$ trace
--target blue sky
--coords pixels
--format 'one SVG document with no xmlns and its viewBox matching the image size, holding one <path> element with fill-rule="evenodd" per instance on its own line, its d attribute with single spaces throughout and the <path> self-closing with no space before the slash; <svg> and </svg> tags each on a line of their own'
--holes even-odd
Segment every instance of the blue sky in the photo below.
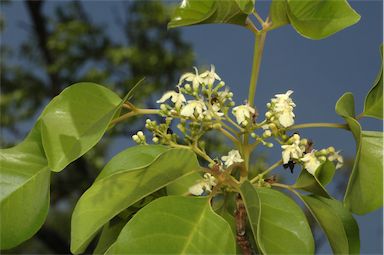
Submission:
<svg viewBox="0 0 384 255">
<path fill-rule="evenodd" d="M 261 115 L 265 113 L 265 105 L 274 94 L 285 92 L 290 89 L 294 91 L 293 97 L 296 104 L 296 123 L 313 122 L 330 122 L 341 123 L 342 119 L 335 114 L 334 106 L 338 98 L 345 92 L 350 91 L 355 95 L 356 113 L 361 113 L 365 96 L 372 85 L 380 66 L 379 46 L 383 40 L 382 14 L 383 6 L 382 1 L 350 1 L 351 6 L 362 16 L 360 22 L 324 40 L 316 41 L 303 38 L 289 25 L 270 32 L 267 37 L 257 90 L 256 105 Z M 240 26 L 228 25 L 206 25 L 181 28 L 185 40 L 192 43 L 198 66 L 214 64 L 219 75 L 235 93 L 235 102 L 240 103 L 247 98 L 253 51 L 253 34 Z M 317 148 L 323 148 L 332 145 L 341 150 L 344 156 L 354 157 L 355 149 L 354 141 L 350 132 L 334 129 L 307 129 L 300 131 L 300 135 L 313 139 Z M 361 254 L 382 252 L 382 209 L 362 217 L 358 217 L 361 234 Z M 2 13 L 5 17 L 7 26 L 2 38 L 3 43 L 16 45 L 27 37 L 27 32 L 20 27 L 20 22 L 29 23 L 28 16 L 22 1 L 16 1 L 2 8 Z M 108 25 L 108 31 L 117 41 L 123 38 L 114 21 L 113 11 L 121 11 L 122 2 L 84 1 L 84 8 L 93 20 Z M 363 128 L 367 130 L 382 130 L 382 124 L 379 120 L 363 119 Z M 256 6 L 264 18 L 269 1 L 257 1 Z M 274 148 L 269 161 L 274 162 L 280 155 L 279 148 Z M 48 14 L 58 2 L 50 1 L 44 8 Z M 117 144 L 112 151 L 112 155 L 124 148 Z M 329 253 L 329 247 L 323 246 L 318 253 Z"/>
</svg>

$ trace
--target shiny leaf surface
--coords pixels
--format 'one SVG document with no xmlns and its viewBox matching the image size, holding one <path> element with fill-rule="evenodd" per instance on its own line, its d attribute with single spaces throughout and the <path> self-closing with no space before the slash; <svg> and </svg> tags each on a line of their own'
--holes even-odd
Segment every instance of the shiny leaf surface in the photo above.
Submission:
<svg viewBox="0 0 384 255">
<path fill-rule="evenodd" d="M 312 39 L 322 39 L 327 37 L 358 22 L 360 19 L 360 15 L 350 6 L 346 0 L 324 0 L 320 1 L 316 0 L 287 0 L 287 13 L 291 24 L 300 35 Z"/>
<path fill-rule="evenodd" d="M 379 72 L 373 86 L 369 92 L 365 100 L 364 109 L 363 114 L 366 116 L 372 117 L 380 119 L 383 119 L 383 63 L 380 68 Z M 382 45 L 380 49 L 381 57 L 383 57 L 383 47 Z"/>
<path fill-rule="evenodd" d="M 0 192 L 0 220 L 1 224 L 0 239 L 0 247 L 2 250 L 14 247 L 34 235 L 44 222 L 48 212 L 49 202 L 50 173 L 42 146 L 39 125 L 39 121 L 24 141 L 16 146 L 8 149 L 4 149 L 0 150 L 0 183 L 1 187 Z"/>
<path fill-rule="evenodd" d="M 253 10 L 253 1 L 249 0 L 223 1 L 219 0 L 183 0 L 176 9 L 168 25 L 168 28 L 173 28 L 183 26 L 196 25 L 201 24 L 224 23 L 240 25 L 245 26 L 248 15 Z"/>
<path fill-rule="evenodd" d="M 317 196 L 302 196 L 302 198 L 308 208 L 320 225 L 326 234 L 333 251 L 336 254 L 358 254 L 360 250 L 359 229 L 357 224 L 351 213 L 338 201 Z"/>
<path fill-rule="evenodd" d="M 255 188 L 249 181 L 245 181 L 241 187 L 241 194 L 247 210 L 248 218 L 251 224 L 254 237 L 257 243 L 259 248 L 263 254 L 280 254 L 284 253 L 299 254 L 310 254 L 314 253 L 314 243 L 313 236 L 306 218 L 300 207 L 292 200 L 287 196 L 280 192 L 269 188 Z"/>
<path fill-rule="evenodd" d="M 140 159 L 140 154 L 136 153 L 138 161 L 144 162 L 142 167 L 129 168 L 120 168 L 126 157 L 133 153 L 133 149 L 129 148 L 115 156 L 106 166 L 109 175 L 105 175 L 97 180 L 82 196 L 75 207 L 72 218 L 71 245 L 71 251 L 76 254 L 83 252 L 86 247 L 93 237 L 103 225 L 120 212 L 146 196 L 182 177 L 190 174 L 195 171 L 200 170 L 196 156 L 191 150 L 183 149 L 170 149 L 157 155 L 153 154 L 150 158 L 147 154 L 143 154 L 147 161 Z M 135 146 L 136 150 L 141 151 L 146 146 Z M 111 165 L 118 166 L 119 170 L 115 171 L 110 168 Z"/>
<path fill-rule="evenodd" d="M 235 254 L 235 240 L 230 227 L 227 222 L 215 213 L 211 208 L 208 197 L 189 197 L 169 196 L 167 197 L 159 198 L 142 209 L 132 218 L 123 229 L 117 240 L 107 252 L 107 254 Z"/>
</svg>

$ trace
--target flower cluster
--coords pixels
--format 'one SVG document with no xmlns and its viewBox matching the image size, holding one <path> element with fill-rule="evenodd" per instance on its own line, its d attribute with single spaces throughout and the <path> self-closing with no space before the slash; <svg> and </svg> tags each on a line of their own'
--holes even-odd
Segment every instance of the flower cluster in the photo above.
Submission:
<svg viewBox="0 0 384 255">
<path fill-rule="evenodd" d="M 310 173 L 314 175 L 321 164 L 328 160 L 336 163 L 336 168 L 341 168 L 344 159 L 331 147 L 318 151 L 313 149 L 307 139 L 302 139 L 299 134 L 287 135 L 287 130 L 294 125 L 295 115 L 293 111 L 296 106 L 291 97 L 294 91 L 290 90 L 283 94 L 276 94 L 267 105 L 267 110 L 264 121 L 257 123 L 258 111 L 247 102 L 236 106 L 233 100 L 233 94 L 225 85 L 221 78 L 215 71 L 213 64 L 210 69 L 200 73 L 196 66 L 193 72 L 186 73 L 181 76 L 175 90 L 165 92 L 157 102 L 160 106 L 158 112 L 162 117 L 161 121 L 146 119 L 145 128 L 153 134 L 152 142 L 175 147 L 188 147 L 192 149 L 199 155 L 208 160 L 210 169 L 214 168 L 223 174 L 230 173 L 236 166 L 241 166 L 244 161 L 238 150 L 232 150 L 220 159 L 213 160 L 205 153 L 205 144 L 203 137 L 209 130 L 217 130 L 239 145 L 243 141 L 251 136 L 255 141 L 248 145 L 252 147 L 260 143 L 267 147 L 273 147 L 273 143 L 267 140 L 274 139 L 281 144 L 282 154 L 282 163 L 291 167 L 295 164 L 300 164 Z M 196 195 L 211 192 L 213 186 L 217 185 L 217 179 L 212 175 L 206 172 L 203 179 L 199 181 L 188 190 L 191 194 Z M 143 132 L 139 131 L 131 137 L 137 144 L 148 144 Z M 257 134 L 257 129 L 262 129 L 262 135 Z"/>
<path fill-rule="evenodd" d="M 327 160 L 336 162 L 336 169 L 340 168 L 343 164 L 343 159 L 341 155 L 332 147 L 318 151 L 314 150 L 310 150 L 310 147 L 307 139 L 301 139 L 298 134 L 294 134 L 293 136 L 289 138 L 285 144 L 281 146 L 282 150 L 282 158 L 283 164 L 288 164 L 290 160 L 293 162 L 302 164 L 307 171 L 313 175 L 315 175 L 317 170 L 321 164 Z"/>
</svg>

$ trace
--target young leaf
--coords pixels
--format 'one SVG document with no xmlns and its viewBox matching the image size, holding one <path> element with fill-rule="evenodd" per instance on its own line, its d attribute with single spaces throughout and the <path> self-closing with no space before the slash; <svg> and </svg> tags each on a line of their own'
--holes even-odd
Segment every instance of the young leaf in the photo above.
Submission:
<svg viewBox="0 0 384 255">
<path fill-rule="evenodd" d="M 358 22 L 360 19 L 360 15 L 350 6 L 346 0 L 324 0 L 320 1 L 316 0 L 287 0 L 287 10 L 289 19 L 291 24 L 300 35 L 312 39 L 322 39 L 327 37 Z"/>
<path fill-rule="evenodd" d="M 212 0 L 183 0 L 173 15 L 170 22 L 168 24 L 168 28 L 173 28 L 182 26 L 186 26 L 202 24 L 221 23 L 235 24 L 245 26 L 247 17 L 253 10 L 253 0 L 234 0 L 230 1 Z"/>
<path fill-rule="evenodd" d="M 383 175 L 382 171 L 383 163 L 382 155 L 383 151 L 382 142 L 382 133 L 376 132 L 362 131 L 359 123 L 353 118 L 354 114 L 354 101 L 351 93 L 345 93 L 338 101 L 335 108 L 336 112 L 344 118 L 348 124 L 350 129 L 353 134 L 356 141 L 356 153 L 354 165 L 350 176 L 346 192 L 344 198 L 345 205 L 348 209 L 357 214 L 365 214 L 373 211 L 383 206 L 383 183 L 382 179 Z"/>
<path fill-rule="evenodd" d="M 120 153 L 111 160 L 106 167 L 108 174 L 100 174 L 104 176 L 98 179 L 82 196 L 75 207 L 72 218 L 71 243 L 71 249 L 72 253 L 77 254 L 83 252 L 86 247 L 93 237 L 103 225 L 116 215 L 126 208 L 143 198 L 159 189 L 168 185 L 179 178 L 190 174 L 200 168 L 196 156 L 191 150 L 185 149 L 170 149 L 148 158 L 148 153 L 143 153 L 148 162 L 140 158 L 140 153 L 134 153 L 134 150 L 148 152 L 145 146 L 136 146 L 135 149 L 130 148 Z M 131 164 L 127 164 L 127 168 L 121 168 L 124 164 L 131 153 L 138 155 L 133 159 L 143 163 L 141 168 L 136 163 L 134 168 L 130 168 Z M 112 169 L 111 166 L 117 166 L 117 170 Z"/>
<path fill-rule="evenodd" d="M 151 203 L 138 212 L 127 224 L 121 232 L 117 240 L 106 254 L 235 254 L 235 240 L 230 227 L 226 221 L 212 211 L 210 204 L 210 199 L 207 197 L 189 197 L 169 196 L 160 198 Z"/>
<path fill-rule="evenodd" d="M 380 119 L 383 119 L 383 63 L 380 68 L 379 72 L 373 86 L 366 97 L 365 101 L 363 114 L 366 116 L 372 117 Z M 381 56 L 382 58 L 383 56 L 383 46 L 382 44 L 380 48 Z"/>
<path fill-rule="evenodd" d="M 248 218 L 251 224 L 253 234 L 259 248 L 263 254 L 280 254 L 284 253 L 299 254 L 314 254 L 314 243 L 313 236 L 306 218 L 300 207 L 288 197 L 282 193 L 268 188 L 255 188 L 249 181 L 245 181 L 241 187 L 241 194 L 247 210 Z"/>
<path fill-rule="evenodd" d="M 120 108 L 123 101 L 115 93 L 104 87 L 93 83 L 78 83 L 69 87 L 62 92 L 47 105 L 40 117 L 42 126 L 41 131 L 44 150 L 48 160 L 48 164 L 52 171 L 58 172 L 67 166 L 68 164 L 81 156 L 94 146 L 101 138 L 105 132 L 115 114 Z"/>
<path fill-rule="evenodd" d="M 48 212 L 49 200 L 50 173 L 42 146 L 39 125 L 39 121 L 23 142 L 12 148 L 0 150 L 0 182 L 1 186 L 0 199 L 0 220 L 1 224 L 0 231 L 0 249 L 2 250 L 14 247 L 34 235 L 44 222 Z"/>
<path fill-rule="evenodd" d="M 303 169 L 300 174 L 296 181 L 296 182 L 293 187 L 297 189 L 299 189 L 307 191 L 312 193 L 315 194 L 329 198 L 331 198 L 327 191 L 317 177 L 314 176 L 310 174 L 307 170 Z M 320 169 L 323 166 L 319 166 Z"/>
<path fill-rule="evenodd" d="M 302 196 L 302 198 L 308 208 L 323 229 L 335 254 L 358 254 L 360 250 L 359 230 L 356 222 L 351 213 L 348 212 L 339 201 L 312 195 L 310 196 Z"/>
</svg>

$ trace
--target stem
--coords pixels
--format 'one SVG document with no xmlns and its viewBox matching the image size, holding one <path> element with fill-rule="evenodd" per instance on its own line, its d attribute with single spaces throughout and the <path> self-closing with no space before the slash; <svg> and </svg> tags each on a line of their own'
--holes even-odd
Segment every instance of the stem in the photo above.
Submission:
<svg viewBox="0 0 384 255">
<path fill-rule="evenodd" d="M 294 125 L 292 126 L 287 128 L 286 130 L 290 130 L 304 128 L 315 128 L 320 127 L 337 128 L 349 130 L 349 128 L 347 124 L 329 123 L 302 123 L 304 124 L 300 124 Z"/>
<path fill-rule="evenodd" d="M 201 151 L 195 144 L 192 148 L 195 153 L 196 153 L 210 163 L 215 164 L 215 161 L 210 158 L 207 154 L 202 151 Z"/>
<path fill-rule="evenodd" d="M 273 170 L 277 167 L 281 165 L 282 164 L 282 160 L 280 160 L 278 161 L 272 165 L 267 169 L 263 172 L 258 175 L 251 180 L 251 183 L 254 183 L 255 182 Z"/>
<path fill-rule="evenodd" d="M 264 44 L 266 36 L 266 31 L 262 30 L 260 33 L 256 34 L 255 35 L 254 54 L 253 61 L 251 78 L 250 82 L 249 91 L 248 103 L 251 107 L 252 106 L 254 105 L 254 101 L 259 73 L 262 55 L 263 54 Z"/>
<path fill-rule="evenodd" d="M 219 131 L 221 132 L 235 144 L 238 144 L 239 141 L 232 135 L 226 130 L 222 128 L 220 128 Z"/>
<path fill-rule="evenodd" d="M 152 114 L 157 114 L 161 111 L 157 109 L 137 109 L 137 110 L 129 112 L 129 113 L 124 114 L 117 118 L 111 121 L 111 124 L 115 124 L 123 121 L 131 117 L 139 115 Z"/>
<path fill-rule="evenodd" d="M 244 132 L 244 129 L 235 122 L 228 116 L 224 116 L 227 118 L 225 118 L 227 121 L 238 129 L 239 129 L 240 132 Z"/>
<path fill-rule="evenodd" d="M 364 117 L 364 112 L 362 112 L 356 116 L 355 119 L 358 120 Z"/>
<path fill-rule="evenodd" d="M 279 183 L 273 183 L 270 185 L 286 189 L 290 191 L 296 195 L 296 196 L 302 200 L 300 193 L 298 192 L 293 188 L 291 186 Z"/>
</svg>

